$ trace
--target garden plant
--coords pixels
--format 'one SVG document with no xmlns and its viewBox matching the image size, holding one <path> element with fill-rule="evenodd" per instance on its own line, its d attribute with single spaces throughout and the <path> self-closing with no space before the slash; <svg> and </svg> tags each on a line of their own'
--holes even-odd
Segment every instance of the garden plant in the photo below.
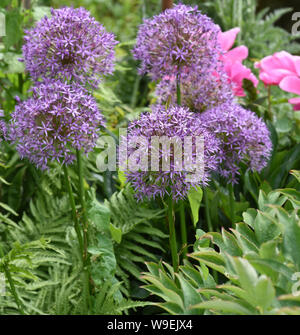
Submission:
<svg viewBox="0 0 300 335">
<path fill-rule="evenodd" d="M 283 16 L 291 18 L 296 9 L 288 8 L 259 10 L 257 0 L 175 1 L 139 0 L 30 0 L 1 0 L 0 11 L 0 315 L 256 315 L 300 315 L 300 32 L 283 30 L 275 23 Z"/>
</svg>

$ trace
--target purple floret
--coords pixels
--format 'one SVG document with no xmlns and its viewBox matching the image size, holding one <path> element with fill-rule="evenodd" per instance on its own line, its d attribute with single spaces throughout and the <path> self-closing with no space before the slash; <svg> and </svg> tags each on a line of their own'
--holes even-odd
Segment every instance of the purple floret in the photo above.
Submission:
<svg viewBox="0 0 300 335">
<path fill-rule="evenodd" d="M 102 77 L 113 72 L 115 59 L 114 52 L 114 48 L 117 43 L 114 34 L 106 32 L 105 28 L 93 18 L 87 10 L 83 8 L 64 8 L 60 9 L 51 9 L 52 14 L 51 18 L 45 17 L 37 23 L 36 27 L 26 32 L 24 39 L 23 53 L 26 69 L 34 80 L 49 78 L 53 79 L 70 80 L 74 80 L 83 85 L 88 84 L 93 87 L 97 87 Z"/>
<path fill-rule="evenodd" d="M 266 166 L 272 151 L 272 143 L 270 139 L 270 133 L 266 125 L 262 119 L 256 116 L 254 112 L 244 109 L 240 105 L 232 103 L 232 104 L 227 103 L 206 111 L 199 116 L 201 122 L 221 140 L 221 148 L 219 172 L 221 176 L 233 183 L 237 183 L 237 177 L 239 174 L 239 165 L 242 161 L 249 166 L 251 170 L 260 172 Z"/>
<path fill-rule="evenodd" d="M 84 89 L 77 85 L 71 85 L 56 81 L 49 81 L 33 88 L 33 96 L 27 100 L 18 104 L 12 115 L 10 131 L 10 139 L 17 144 L 17 150 L 22 158 L 27 158 L 33 163 L 42 169 L 46 169 L 50 161 L 57 161 L 63 164 L 69 164 L 75 159 L 74 150 L 79 150 L 83 149 L 86 153 L 92 150 L 98 137 L 98 128 L 104 124 L 102 115 L 99 110 L 95 99 Z"/>
<path fill-rule="evenodd" d="M 203 158 L 204 170 L 201 180 L 193 181 L 186 180 L 189 173 L 186 171 L 185 158 L 181 158 L 184 162 L 183 170 L 178 172 L 175 167 L 179 165 L 174 154 L 174 147 L 170 146 L 165 152 L 160 148 L 159 155 L 160 162 L 170 155 L 170 167 L 168 171 L 163 171 L 160 164 L 159 171 L 153 171 L 150 166 L 148 171 L 127 171 L 126 176 L 136 192 L 136 196 L 140 201 L 144 198 L 149 198 L 163 197 L 171 194 L 174 200 L 182 199 L 186 197 L 189 190 L 193 187 L 207 185 L 209 180 L 210 172 L 217 169 L 219 146 L 219 140 L 209 131 L 201 126 L 201 122 L 196 113 L 190 112 L 188 108 L 175 105 L 167 109 L 163 106 L 159 105 L 154 105 L 151 113 L 142 114 L 138 120 L 131 122 L 128 129 L 128 141 L 138 136 L 146 137 L 147 141 L 147 147 L 149 154 L 154 150 L 150 140 L 154 136 L 166 136 L 169 138 L 177 138 L 183 143 L 184 139 L 189 136 L 196 138 L 196 136 L 203 137 L 204 141 L 204 154 Z M 192 155 L 189 159 L 195 160 L 195 149 Z"/>
<path fill-rule="evenodd" d="M 139 29 L 136 45 L 132 53 L 136 59 L 141 61 L 140 74 L 149 73 L 154 80 L 160 79 L 166 76 L 176 76 L 189 70 L 195 71 L 200 68 L 204 72 L 215 67 L 219 60 L 219 57 L 222 51 L 218 42 L 218 36 L 220 29 L 212 20 L 198 10 L 197 6 L 193 7 L 179 4 L 150 19 L 146 19 Z"/>
</svg>

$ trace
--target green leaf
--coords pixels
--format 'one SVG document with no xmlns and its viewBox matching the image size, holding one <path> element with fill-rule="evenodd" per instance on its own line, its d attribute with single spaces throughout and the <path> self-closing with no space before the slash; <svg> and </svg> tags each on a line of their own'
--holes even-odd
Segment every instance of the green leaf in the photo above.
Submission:
<svg viewBox="0 0 300 335">
<path fill-rule="evenodd" d="M 258 306 L 262 308 L 262 311 L 264 311 L 269 307 L 270 307 L 272 303 L 275 298 L 275 290 L 272 284 L 271 280 L 264 275 L 262 275 L 258 280 L 255 286 L 256 301 Z"/>
<path fill-rule="evenodd" d="M 298 181 L 300 184 L 300 171 L 296 170 L 291 170 L 290 172 Z"/>
<path fill-rule="evenodd" d="M 110 222 L 110 230 L 112 238 L 119 244 L 121 243 L 122 237 L 122 231 L 121 229 L 116 227 L 112 224 Z"/>
<path fill-rule="evenodd" d="M 0 202 L 0 207 L 4 208 L 6 210 L 16 216 L 18 216 L 18 212 L 17 214 L 14 210 L 4 203 Z"/>
<path fill-rule="evenodd" d="M 206 251 L 198 251 L 191 254 L 189 256 L 197 260 L 201 263 L 202 262 L 209 267 L 218 271 L 224 274 L 225 270 L 225 263 L 223 257 L 215 251 L 211 250 L 207 250 L 203 249 Z"/>
<path fill-rule="evenodd" d="M 103 285 L 104 282 L 113 278 L 116 270 L 116 262 L 113 245 L 111 238 L 104 234 L 99 233 L 97 235 L 98 245 L 89 247 L 89 252 L 96 253 L 99 257 L 91 260 L 91 271 L 92 277 L 95 283 L 100 286 Z"/>
<path fill-rule="evenodd" d="M 255 286 L 257 282 L 258 278 L 257 274 L 255 270 L 250 263 L 246 259 L 238 258 L 234 258 L 234 261 L 237 275 L 242 288 L 248 293 L 249 297 L 248 301 L 251 304 L 255 307 L 256 305 Z"/>
<path fill-rule="evenodd" d="M 191 306 L 191 309 L 197 308 L 200 309 L 210 309 L 231 314 L 246 315 L 252 314 L 251 311 L 240 304 L 236 302 L 230 301 L 226 301 L 218 299 L 213 299 L 215 300 L 209 300 L 193 306 Z"/>
<path fill-rule="evenodd" d="M 93 199 L 88 205 L 88 218 L 93 222 L 96 227 L 98 231 L 108 233 L 110 234 L 109 223 L 110 225 L 110 210 L 104 205 L 100 203 L 95 199 Z"/>
<path fill-rule="evenodd" d="M 300 254 L 299 250 L 300 242 L 300 222 L 297 217 L 295 213 L 290 217 L 290 219 L 285 226 L 285 229 L 283 239 L 284 251 L 286 255 L 290 256 L 297 266 L 298 270 L 300 269 Z"/>
<path fill-rule="evenodd" d="M 180 275 L 176 274 L 177 277 L 180 283 L 184 298 L 184 304 L 186 309 L 189 309 L 191 305 L 194 305 L 199 303 L 203 300 L 202 299 L 200 295 L 194 287 L 186 280 Z"/>
<path fill-rule="evenodd" d="M 18 58 L 22 58 L 22 54 L 17 54 L 9 52 L 5 53 L 3 60 L 7 65 L 7 66 L 4 72 L 8 74 L 19 74 L 24 72 L 25 68 L 24 63 L 20 62 Z"/>
<path fill-rule="evenodd" d="M 281 232 L 280 228 L 277 223 L 275 219 L 266 213 L 264 212 L 258 211 L 256 218 L 254 222 L 255 234 L 259 243 L 261 244 L 268 241 L 272 240 L 279 236 Z"/>
<path fill-rule="evenodd" d="M 121 186 L 121 188 L 124 188 L 126 184 L 127 180 L 126 176 L 124 171 L 120 170 L 118 170 L 118 176 Z"/>
<path fill-rule="evenodd" d="M 192 213 L 193 223 L 195 227 L 199 219 L 199 210 L 201 203 L 203 195 L 203 193 L 202 189 L 198 186 L 197 188 L 191 188 L 188 194 L 188 198 L 190 205 Z"/>
<path fill-rule="evenodd" d="M 300 192 L 296 191 L 298 190 L 287 188 L 283 189 L 278 189 L 277 191 L 286 196 L 290 201 L 298 206 L 300 206 Z"/>
<path fill-rule="evenodd" d="M 113 244 L 111 236 L 110 225 L 110 212 L 108 208 L 104 205 L 100 203 L 94 198 L 89 203 L 88 210 L 87 212 L 89 220 L 93 222 L 99 232 L 96 236 L 97 244 L 90 246 L 89 251 L 91 254 L 99 256 L 92 259 L 91 264 L 91 269 L 92 277 L 94 281 L 97 285 L 101 285 L 108 280 L 112 280 L 115 274 L 116 268 L 116 261 Z"/>
<path fill-rule="evenodd" d="M 46 16 L 49 17 L 51 17 L 51 9 L 49 7 L 45 6 L 34 6 L 32 12 L 34 21 L 36 22 L 39 21 Z"/>
</svg>

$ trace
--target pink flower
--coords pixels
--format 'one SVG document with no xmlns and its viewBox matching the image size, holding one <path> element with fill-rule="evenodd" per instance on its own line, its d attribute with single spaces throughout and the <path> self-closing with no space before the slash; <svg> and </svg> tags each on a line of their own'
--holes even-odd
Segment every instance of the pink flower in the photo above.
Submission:
<svg viewBox="0 0 300 335">
<path fill-rule="evenodd" d="M 237 35 L 240 31 L 240 28 L 236 27 L 228 31 L 219 33 L 219 42 L 223 50 L 224 50 L 224 54 L 220 57 L 224 65 L 225 70 L 233 87 L 234 94 L 237 96 L 245 96 L 245 94 L 242 86 L 243 84 L 243 79 L 247 79 L 253 82 L 255 88 L 258 84 L 258 81 L 254 74 L 247 67 L 242 64 L 242 61 L 248 57 L 248 48 L 245 46 L 239 46 L 233 49 L 231 49 L 235 41 Z"/>
<path fill-rule="evenodd" d="M 293 75 L 294 76 L 287 76 L 280 81 L 279 86 L 282 90 L 300 95 L 300 78 Z M 289 104 L 290 102 L 293 106 L 294 104 L 294 110 L 300 110 L 300 97 L 295 98 L 289 99 Z"/>
<path fill-rule="evenodd" d="M 260 62 L 256 62 L 254 66 L 260 70 L 259 78 L 263 81 L 265 85 L 278 85 L 282 79 L 288 76 L 300 76 L 300 56 L 294 56 L 285 51 L 281 51 L 276 53 L 273 55 L 263 58 Z"/>
<path fill-rule="evenodd" d="M 243 84 L 243 80 L 246 79 L 251 80 L 255 87 L 258 85 L 258 81 L 254 74 L 252 73 L 250 69 L 245 66 L 240 62 L 237 61 L 233 63 L 229 62 L 225 62 L 224 67 L 227 74 L 230 79 L 233 89 L 233 91 L 236 96 L 241 96 L 239 97 L 245 96 L 244 90 L 242 86 Z"/>
</svg>

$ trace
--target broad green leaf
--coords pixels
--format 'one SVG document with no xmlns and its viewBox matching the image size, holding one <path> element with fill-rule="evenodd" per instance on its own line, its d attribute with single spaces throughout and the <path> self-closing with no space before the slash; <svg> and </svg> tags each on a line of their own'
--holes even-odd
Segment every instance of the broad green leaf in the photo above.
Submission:
<svg viewBox="0 0 300 335">
<path fill-rule="evenodd" d="M 235 266 L 237 275 L 242 288 L 248 293 L 249 297 L 249 303 L 255 307 L 256 305 L 255 286 L 257 282 L 258 278 L 257 274 L 255 270 L 250 263 L 246 259 L 238 258 L 234 258 Z"/>
<path fill-rule="evenodd" d="M 272 303 L 275 297 L 275 290 L 272 284 L 271 280 L 264 275 L 262 275 L 258 280 L 255 286 L 256 301 L 258 306 L 261 307 L 262 311 L 264 311 L 271 306 Z"/>
<path fill-rule="evenodd" d="M 180 275 L 177 274 L 177 277 L 180 283 L 181 288 L 183 293 L 185 310 L 186 309 L 189 309 L 191 305 L 194 305 L 199 303 L 203 300 L 202 299 L 200 295 L 194 287 L 186 280 Z"/>
<path fill-rule="evenodd" d="M 122 237 L 122 230 L 116 227 L 112 224 L 110 222 L 110 230 L 112 238 L 119 244 L 121 243 Z"/>
<path fill-rule="evenodd" d="M 300 242 L 300 222 L 298 218 L 295 213 L 290 217 L 288 224 L 286 224 L 283 238 L 283 242 L 285 254 L 291 257 L 297 266 L 299 271 L 300 269 L 300 254 L 299 250 Z"/>
<path fill-rule="evenodd" d="M 261 244 L 263 243 L 274 239 L 280 235 L 281 231 L 275 219 L 266 213 L 264 212 L 258 211 L 256 218 L 254 222 L 255 234 L 259 243 Z"/>
<path fill-rule="evenodd" d="M 191 188 L 188 194 L 188 198 L 190 205 L 192 213 L 194 227 L 197 223 L 199 219 L 199 210 L 201 203 L 203 195 L 203 192 L 201 188 L 199 187 L 195 188 Z"/>
<path fill-rule="evenodd" d="M 107 233 L 110 232 L 109 226 L 110 220 L 110 212 L 108 208 L 104 205 L 100 203 L 95 199 L 89 203 L 88 212 L 88 218 L 94 223 L 96 227 L 99 231 Z"/>
</svg>

